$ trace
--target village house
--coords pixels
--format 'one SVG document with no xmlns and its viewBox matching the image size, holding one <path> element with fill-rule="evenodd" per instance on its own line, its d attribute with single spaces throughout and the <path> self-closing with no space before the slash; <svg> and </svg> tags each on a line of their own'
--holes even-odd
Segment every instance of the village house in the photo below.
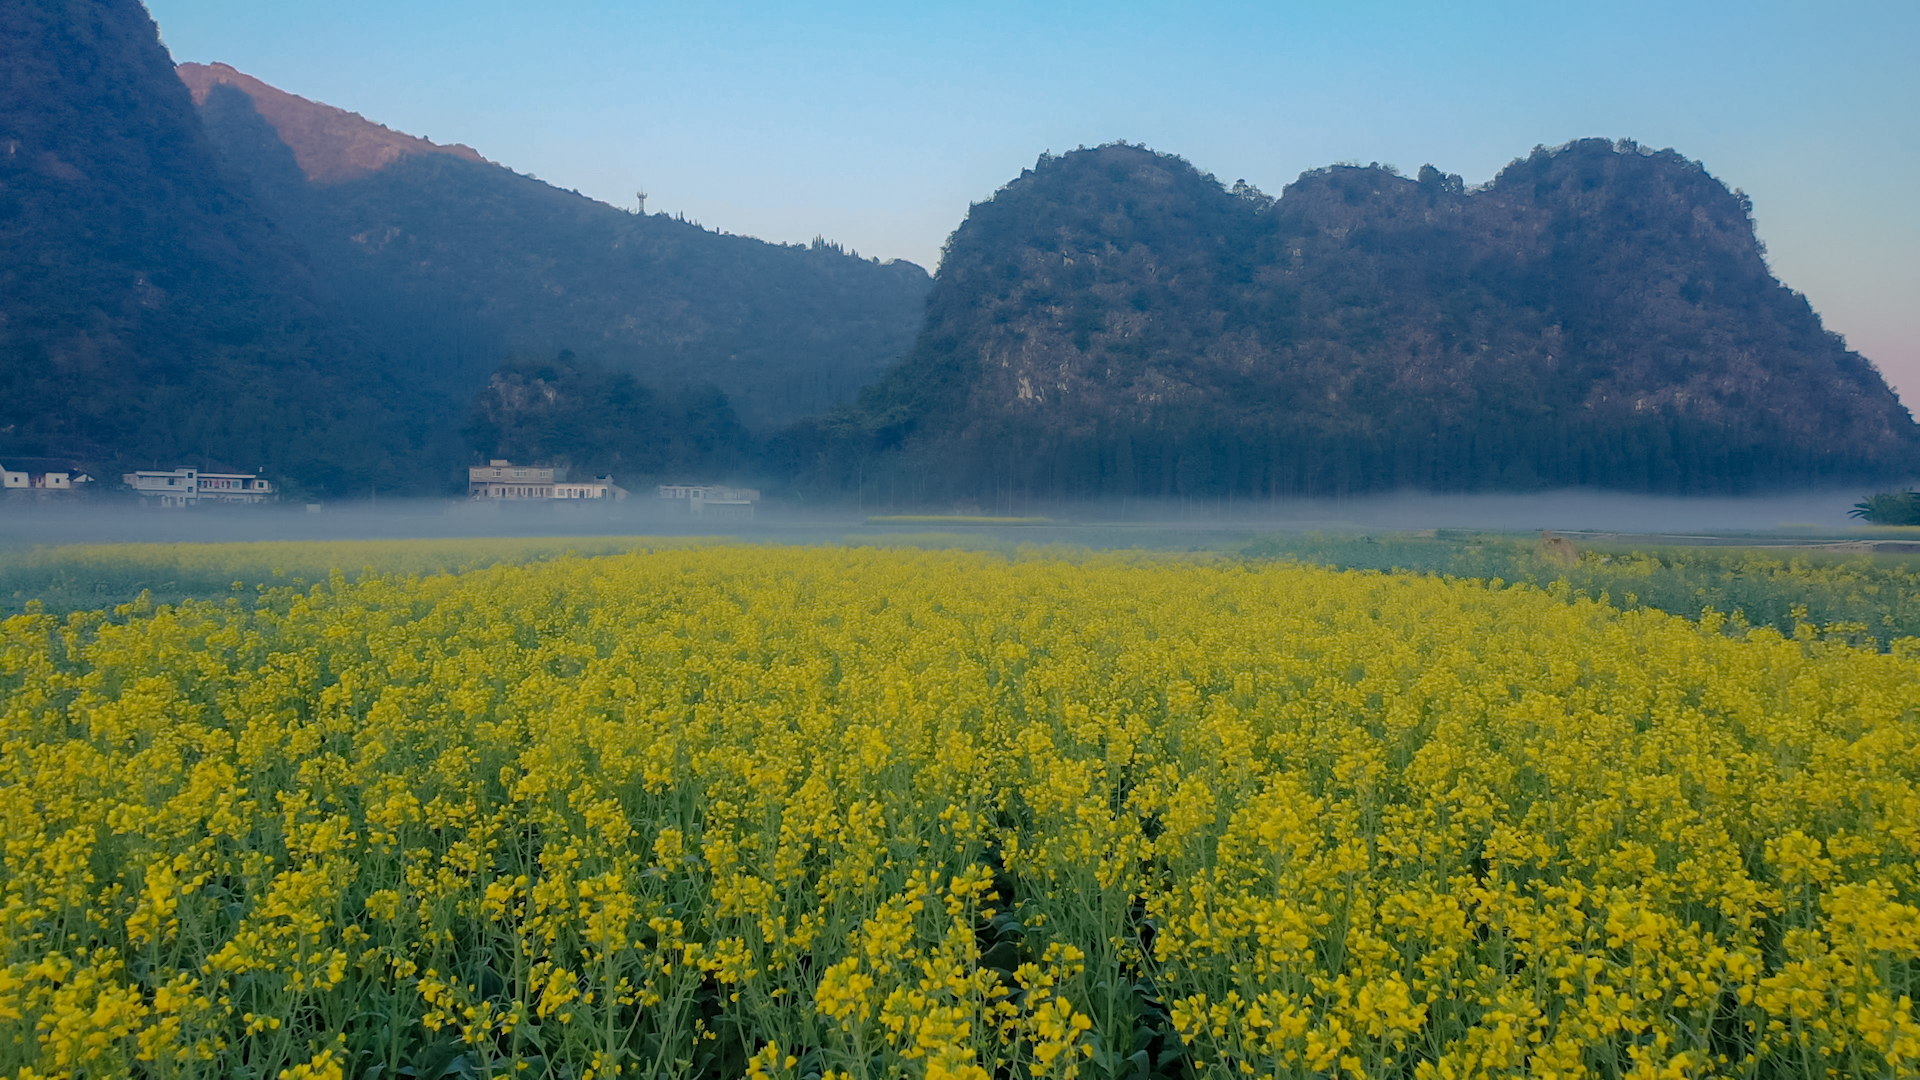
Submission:
<svg viewBox="0 0 1920 1080">
<path fill-rule="evenodd" d="M 278 490 L 274 484 L 256 474 L 202 472 L 196 469 L 183 467 L 168 471 L 144 470 L 123 474 L 123 482 L 144 500 L 154 500 L 158 506 L 172 508 L 205 505 L 238 504 L 260 504 L 277 498 Z"/>
<path fill-rule="evenodd" d="M 266 503 L 271 497 L 277 501 L 277 490 L 271 482 L 254 474 L 202 473 L 198 477 L 198 498 L 204 503 L 247 504 Z"/>
<path fill-rule="evenodd" d="M 469 498 L 475 500 L 503 499 L 508 500 L 618 500 L 624 498 L 628 492 L 613 483 L 611 476 L 588 480 L 568 481 L 565 468 L 549 466 L 515 465 L 506 459 L 492 459 L 488 465 L 469 467 Z"/>
<path fill-rule="evenodd" d="M 67 459 L 11 457 L 0 461 L 0 488 L 10 493 L 60 494 L 74 492 L 81 485 L 91 483 L 93 478 L 80 471 Z"/>
<path fill-rule="evenodd" d="M 661 484 L 657 489 L 659 497 L 670 512 L 681 513 L 704 520 L 753 520 L 755 505 L 761 497 L 758 489 L 738 489 L 715 485 Z"/>
</svg>

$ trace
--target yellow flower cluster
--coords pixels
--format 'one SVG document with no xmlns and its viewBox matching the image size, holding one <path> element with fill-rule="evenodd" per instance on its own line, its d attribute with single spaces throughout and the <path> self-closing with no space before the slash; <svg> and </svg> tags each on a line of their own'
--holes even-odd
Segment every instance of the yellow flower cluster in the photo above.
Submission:
<svg viewBox="0 0 1920 1080">
<path fill-rule="evenodd" d="M 996 1077 L 1197 1076 L 1879 1077 L 1919 1075 L 1920 642 L 1877 652 L 1806 629 L 1794 636 L 1484 582 L 1147 555 L 1004 555 L 869 548 L 665 547 L 425 577 L 372 576 L 227 600 L 0 621 L 0 1074 L 26 1076 Z"/>
</svg>

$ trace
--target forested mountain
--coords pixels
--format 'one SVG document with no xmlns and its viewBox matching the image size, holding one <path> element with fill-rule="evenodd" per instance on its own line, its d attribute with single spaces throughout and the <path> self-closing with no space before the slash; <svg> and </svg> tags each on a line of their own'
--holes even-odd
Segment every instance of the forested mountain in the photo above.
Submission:
<svg viewBox="0 0 1920 1080">
<path fill-rule="evenodd" d="M 186 464 L 262 467 L 307 489 L 324 489 L 350 473 L 394 486 L 430 451 L 419 395 L 386 379 L 370 354 L 340 329 L 327 288 L 307 271 L 295 246 L 225 177 L 152 22 L 138 0 L 12 0 L 0 6 L 0 274 L 0 452 L 74 457 L 102 467 Z"/>
<path fill-rule="evenodd" d="M 221 66 L 175 68 L 139 0 L 13 0 L 0 8 L 0 453 L 73 458 L 108 476 L 131 466 L 262 468 L 300 494 L 449 490 L 476 434 L 467 407 L 477 394 L 567 346 L 588 357 L 564 385 L 624 392 L 649 430 L 606 452 L 624 468 L 716 468 L 740 458 L 745 440 L 727 390 L 751 421 L 776 424 L 850 397 L 910 345 L 930 280 L 920 267 L 859 259 L 830 245 L 784 246 L 716 233 L 668 217 L 631 215 L 490 164 L 468 146 L 440 146 L 277 91 Z M 569 425 L 524 417 L 503 439 L 541 432 L 565 454 L 607 458 L 591 443 L 565 448 Z"/>
<path fill-rule="evenodd" d="M 1276 200 L 1241 182 L 1229 189 L 1179 158 L 1123 144 L 1047 157 L 974 209 L 950 240 L 914 350 L 854 407 L 797 428 L 782 443 L 791 468 L 829 488 L 887 471 L 922 497 L 1317 494 L 1402 487 L 1451 490 L 1574 484 L 1669 492 L 1727 491 L 1901 472 L 1915 465 L 1916 427 L 1875 369 L 1823 328 L 1804 298 L 1772 278 L 1743 198 L 1676 153 L 1588 139 L 1517 160 L 1481 190 L 1427 166 L 1413 179 L 1387 168 L 1338 166 L 1305 173 Z"/>
<path fill-rule="evenodd" d="M 709 382 L 727 393 L 747 424 L 781 424 L 850 399 L 907 351 L 919 325 L 930 278 L 914 263 L 863 260 L 831 244 L 781 245 L 715 232 L 667 215 L 629 213 L 488 162 L 467 147 L 442 147 L 380 127 L 355 115 L 279 91 L 223 65 L 182 64 L 179 75 L 192 89 L 208 131 L 275 220 L 304 246 L 314 270 L 382 349 L 439 390 L 465 397 L 509 354 L 548 355 L 567 348 L 665 388 Z"/>
<path fill-rule="evenodd" d="M 1909 474 L 1920 463 L 1914 423 L 1875 371 L 1769 272 L 1744 199 L 1677 153 L 1591 139 L 1533 152 L 1478 190 L 1428 166 L 1412 179 L 1380 166 L 1315 169 L 1274 199 L 1243 183 L 1227 187 L 1178 158 L 1123 144 L 1046 157 L 973 210 L 950 239 L 937 282 L 911 263 L 876 263 L 825 244 L 781 246 L 613 208 L 486 161 L 471 147 L 439 145 L 279 91 L 221 65 L 174 68 L 139 0 L 10 0 L 0 13 L 0 454 L 75 457 L 106 470 L 159 463 L 263 469 L 303 491 L 442 490 L 472 453 L 565 458 L 581 470 L 724 470 L 746 454 L 746 435 L 857 398 L 777 438 L 767 468 L 831 492 L 879 475 L 918 498 L 1280 495 L 1410 487 L 1457 490 L 1575 484 L 1689 493 Z"/>
</svg>

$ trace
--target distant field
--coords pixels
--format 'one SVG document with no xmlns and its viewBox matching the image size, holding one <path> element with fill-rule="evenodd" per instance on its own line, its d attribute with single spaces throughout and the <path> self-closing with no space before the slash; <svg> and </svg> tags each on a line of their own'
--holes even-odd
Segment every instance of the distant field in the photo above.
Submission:
<svg viewBox="0 0 1920 1080">
<path fill-rule="evenodd" d="M 1551 557 L 1535 537 L 1446 531 L 1376 535 L 1285 533 L 1253 537 L 1224 533 L 1204 537 L 1174 530 L 1162 542 L 1178 541 L 1181 550 L 1232 558 L 1294 561 L 1343 569 L 1401 570 L 1450 577 L 1520 583 L 1592 597 L 1628 610 L 1645 607 L 1696 619 L 1708 608 L 1737 622 L 1771 626 L 1784 634 L 1812 632 L 1875 640 L 1882 648 L 1901 637 L 1920 637 L 1920 555 L 1715 546 L 1601 544 L 1580 548 L 1572 561 Z M 54 613 L 114 607 L 145 595 L 155 605 L 252 593 L 263 587 L 326 582 L 336 570 L 349 582 L 367 575 L 424 575 L 546 560 L 570 553 L 586 556 L 714 544 L 715 538 L 615 537 L 75 545 L 0 552 L 0 615 L 22 612 L 33 600 Z M 1022 531 L 969 530 L 962 532 L 882 532 L 833 538 L 850 545 L 996 551 L 1070 557 L 1084 547 L 1025 544 Z M 1154 532 L 1116 530 L 1114 536 L 1089 538 L 1109 545 L 1153 543 Z M 932 522 L 952 526 L 993 519 L 900 516 L 889 523 Z"/>
<path fill-rule="evenodd" d="M 572 538 L 514 538 L 67 545 L 0 552 L 0 614 L 22 612 L 31 601 L 57 613 L 118 606 L 146 595 L 153 604 L 172 604 L 187 599 L 211 599 L 271 586 L 323 584 L 336 571 L 353 581 L 369 571 L 383 575 L 425 575 L 457 572 L 503 563 L 526 563 L 571 553 L 593 555 L 702 542 L 678 538 L 580 537 Z"/>
<path fill-rule="evenodd" d="M 1920 642 L 1867 648 L 1865 631 L 1801 621 L 1789 631 L 1605 605 L 1580 590 L 1616 582 L 1884 601 L 1895 570 L 1870 561 L 1796 565 L 1734 552 L 1705 557 L 1583 555 L 1547 587 L 1306 565 L 1361 556 L 1510 571 L 1553 561 L 1518 541 L 1326 538 L 1260 552 L 954 551 L 935 536 L 863 547 L 595 541 L 614 555 L 566 555 L 584 543 L 331 545 L 41 553 L 41 565 L 269 579 L 240 597 L 0 620 L 0 1076 L 878 1078 L 1224 1080 L 1242 1077 L 1906 1077 L 1920 1072 Z M 320 567 L 372 565 L 356 579 Z"/>
<path fill-rule="evenodd" d="M 868 524 L 933 524 L 983 526 L 1014 526 L 1051 524 L 1051 519 L 1044 517 L 1003 517 L 972 515 L 883 515 L 869 516 L 866 520 Z"/>
<path fill-rule="evenodd" d="M 1565 595 L 1585 595 L 1627 610 L 1645 607 L 1696 619 L 1709 609 L 1740 623 L 1771 627 L 1789 636 L 1810 633 L 1876 641 L 1882 648 L 1902 637 L 1920 637 L 1920 556 L 1757 547 L 1599 544 L 1580 549 L 1571 561 L 1549 555 L 1537 539 L 1441 532 L 1429 537 L 1400 534 L 1380 536 L 1290 534 L 1261 538 L 1242 548 L 1247 557 L 1297 560 L 1332 567 L 1411 571 L 1448 577 L 1526 583 Z"/>
</svg>

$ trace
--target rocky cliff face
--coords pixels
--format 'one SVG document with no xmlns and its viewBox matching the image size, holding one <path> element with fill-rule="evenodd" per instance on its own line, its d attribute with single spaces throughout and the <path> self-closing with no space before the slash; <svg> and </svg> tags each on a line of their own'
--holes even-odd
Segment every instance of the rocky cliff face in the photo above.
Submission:
<svg viewBox="0 0 1920 1080">
<path fill-rule="evenodd" d="M 1122 144 L 1043 160 L 976 208 L 952 238 L 915 352 L 863 401 L 864 418 L 882 444 L 928 447 L 983 464 L 986 449 L 1025 439 L 1028 467 L 1002 453 L 1001 481 L 1061 492 L 1258 494 L 1406 486 L 1449 488 L 1583 484 L 1675 491 L 1725 490 L 1903 469 L 1914 460 L 1915 425 L 1872 366 L 1823 329 L 1804 299 L 1772 279 L 1742 198 L 1677 154 L 1589 139 L 1518 160 L 1477 191 L 1429 167 L 1412 179 L 1382 168 L 1336 167 L 1306 173 L 1275 200 L 1241 183 L 1229 189 L 1177 158 Z"/>
<path fill-rule="evenodd" d="M 182 65 L 208 130 L 238 176 L 307 252 L 314 270 L 379 347 L 437 390 L 465 397 L 509 354 L 549 356 L 566 348 L 657 385 L 711 384 L 726 392 L 748 424 L 769 427 L 850 399 L 906 352 L 919 325 L 930 277 L 919 266 L 857 258 L 832 245 L 786 246 L 711 231 L 664 214 L 632 214 L 491 164 L 465 146 L 444 147 L 387 129 L 350 113 L 287 94 L 223 65 Z"/>
</svg>

